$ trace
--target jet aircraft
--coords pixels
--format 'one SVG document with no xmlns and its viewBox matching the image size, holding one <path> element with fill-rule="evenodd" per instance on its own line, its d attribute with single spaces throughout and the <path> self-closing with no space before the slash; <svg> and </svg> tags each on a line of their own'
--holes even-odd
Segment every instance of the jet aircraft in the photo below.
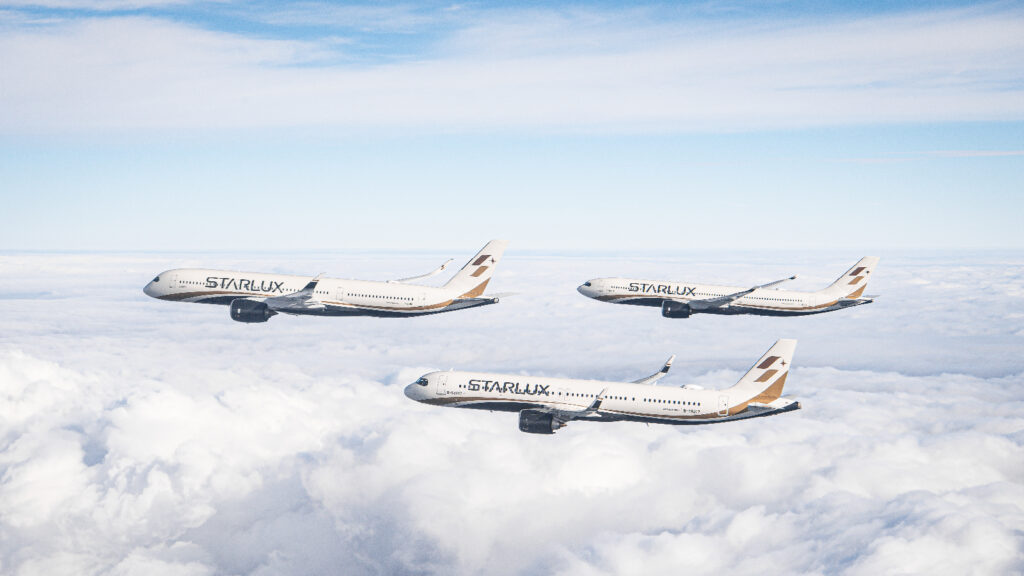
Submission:
<svg viewBox="0 0 1024 576">
<path fill-rule="evenodd" d="M 442 287 L 432 287 L 413 283 L 436 275 L 445 270 L 451 260 L 429 273 L 420 276 L 388 281 L 368 281 L 202 269 L 176 269 L 163 272 L 144 287 L 145 294 L 163 300 L 229 305 L 231 319 L 245 323 L 265 322 L 278 313 L 298 315 L 404 317 L 433 314 L 497 303 L 499 298 L 482 296 L 508 243 L 504 240 L 492 240 Z"/>
<path fill-rule="evenodd" d="M 608 421 L 633 421 L 667 424 L 709 424 L 774 415 L 799 409 L 800 402 L 782 395 L 797 340 L 781 339 L 772 346 L 734 386 L 715 390 L 706 390 L 696 385 L 673 387 L 655 385 L 668 372 L 674 357 L 670 358 L 659 372 L 629 383 L 458 371 L 440 371 L 426 374 L 405 388 L 406 396 L 418 402 L 434 405 L 519 413 L 519 429 L 525 433 L 551 434 L 574 420 Z"/>
<path fill-rule="evenodd" d="M 864 257 L 827 288 L 813 292 L 768 289 L 787 281 L 794 280 L 796 276 L 748 288 L 680 282 L 618 278 L 602 278 L 589 280 L 578 287 L 578 291 L 585 296 L 601 301 L 628 305 L 660 307 L 662 316 L 669 318 L 687 318 L 696 313 L 723 314 L 748 314 L 770 316 L 787 316 L 816 314 L 871 303 L 876 296 L 863 296 L 864 289 L 879 260 L 877 257 Z"/>
</svg>

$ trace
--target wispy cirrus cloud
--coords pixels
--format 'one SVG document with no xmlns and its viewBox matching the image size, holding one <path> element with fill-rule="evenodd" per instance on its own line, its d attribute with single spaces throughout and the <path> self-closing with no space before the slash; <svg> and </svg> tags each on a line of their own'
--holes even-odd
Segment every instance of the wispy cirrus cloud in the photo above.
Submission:
<svg viewBox="0 0 1024 576">
<path fill-rule="evenodd" d="M 46 27 L 6 24 L 0 52 L 7 64 L 0 73 L 4 105 L 0 115 L 0 130 L 10 133 L 69 131 L 317 126 L 338 128 L 407 127 L 454 130 L 492 129 L 650 131 L 728 131 L 764 128 L 890 123 L 1018 120 L 1024 118 L 1024 61 L 1024 12 L 995 4 L 985 8 L 807 20 L 788 18 L 765 21 L 679 18 L 667 21 L 641 10 L 617 12 L 592 9 L 561 11 L 536 9 L 479 11 L 455 16 L 429 40 L 402 47 L 381 36 L 379 53 L 392 55 L 375 63 L 367 37 L 354 44 L 342 34 L 274 39 L 258 33 L 229 32 L 153 17 L 72 18 Z M 384 28 L 390 17 L 337 8 L 334 18 Z M 395 21 L 415 29 L 435 16 L 409 12 Z M 289 12 L 278 11 L 265 18 L 287 21 Z"/>
<path fill-rule="evenodd" d="M 939 150 L 935 151 L 930 151 L 926 153 L 927 155 L 947 158 L 974 158 L 979 157 L 983 158 L 996 157 L 1003 157 L 1024 156 L 1024 150 Z"/>
<path fill-rule="evenodd" d="M 0 6 L 11 8 L 51 9 L 70 10 L 80 12 L 105 12 L 127 10 L 137 10 L 193 4 L 195 0 L 60 0 L 2 0 Z"/>
</svg>

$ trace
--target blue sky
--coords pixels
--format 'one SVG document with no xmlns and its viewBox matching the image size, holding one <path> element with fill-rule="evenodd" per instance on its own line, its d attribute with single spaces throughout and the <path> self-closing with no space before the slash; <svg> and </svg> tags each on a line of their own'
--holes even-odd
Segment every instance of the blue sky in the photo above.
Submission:
<svg viewBox="0 0 1024 576">
<path fill-rule="evenodd" d="M 1024 11 L 1012 3 L 774 3 L 705 2 L 682 5 L 583 3 L 352 5 L 316 2 L 278 3 L 123 1 L 67 2 L 0 3 L 0 199 L 0 247 L 7 249 L 187 250 L 433 249 L 475 246 L 488 237 L 507 237 L 526 250 L 666 251 L 726 249 L 818 249 L 851 251 L 929 248 L 1023 248 L 1024 238 L 1016 218 L 1024 209 Z"/>
</svg>

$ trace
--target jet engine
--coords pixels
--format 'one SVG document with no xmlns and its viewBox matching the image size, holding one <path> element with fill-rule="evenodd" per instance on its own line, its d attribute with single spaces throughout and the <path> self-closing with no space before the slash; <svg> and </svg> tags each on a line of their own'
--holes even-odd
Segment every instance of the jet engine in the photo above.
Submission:
<svg viewBox="0 0 1024 576">
<path fill-rule="evenodd" d="M 245 323 L 257 323 L 266 322 L 271 316 L 278 314 L 262 302 L 241 298 L 232 301 L 230 305 L 230 315 L 233 320 Z"/>
<path fill-rule="evenodd" d="M 524 410 L 520 412 L 519 427 L 520 431 L 528 433 L 539 434 L 552 434 L 558 429 L 566 424 L 555 419 L 553 414 L 537 410 Z"/>
<path fill-rule="evenodd" d="M 683 303 L 670 300 L 664 300 L 662 303 L 662 316 L 668 318 L 688 318 L 692 312 L 690 305 L 687 303 Z"/>
</svg>

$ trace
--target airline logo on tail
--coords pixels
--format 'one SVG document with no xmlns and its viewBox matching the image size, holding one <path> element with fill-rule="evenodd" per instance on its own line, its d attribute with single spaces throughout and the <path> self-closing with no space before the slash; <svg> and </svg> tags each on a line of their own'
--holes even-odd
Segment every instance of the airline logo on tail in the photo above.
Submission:
<svg viewBox="0 0 1024 576">
<path fill-rule="evenodd" d="M 856 265 L 843 276 L 833 284 L 833 289 L 841 288 L 851 291 L 843 297 L 850 299 L 856 299 L 862 297 L 870 275 L 879 260 L 877 257 L 866 257 L 858 261 Z"/>
<path fill-rule="evenodd" d="M 456 293 L 455 299 L 468 299 L 477 298 L 482 296 L 499 260 L 503 254 L 508 242 L 503 240 L 492 240 L 451 279 L 444 287 Z"/>
<path fill-rule="evenodd" d="M 494 263 L 494 260 L 489 254 L 481 255 L 481 256 L 471 263 L 472 266 L 479 266 L 471 275 L 473 277 L 479 277 L 490 267 L 481 265 L 487 263 Z"/>
</svg>

